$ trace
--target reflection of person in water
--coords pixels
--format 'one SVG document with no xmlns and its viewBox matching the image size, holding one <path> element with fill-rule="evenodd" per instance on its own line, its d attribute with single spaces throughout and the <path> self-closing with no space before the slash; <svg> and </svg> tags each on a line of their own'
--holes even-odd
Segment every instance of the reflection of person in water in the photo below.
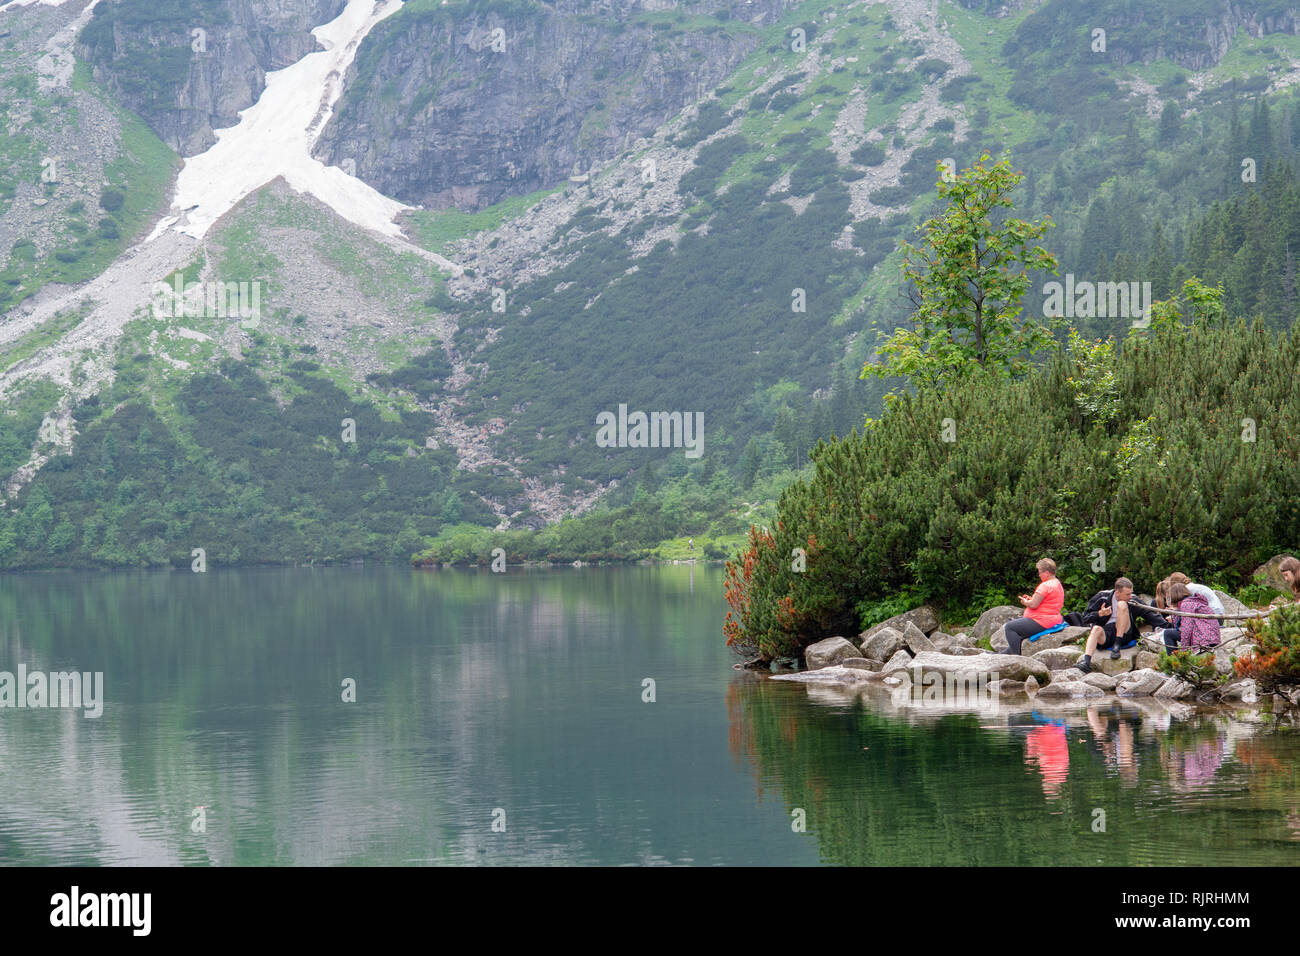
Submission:
<svg viewBox="0 0 1300 956">
<path fill-rule="evenodd" d="M 1094 740 L 1100 748 L 1105 764 L 1116 768 L 1125 784 L 1136 785 L 1138 765 L 1134 743 L 1135 737 L 1135 721 L 1126 720 L 1123 715 L 1117 715 L 1115 733 L 1112 739 L 1109 730 L 1109 719 L 1095 707 L 1090 707 L 1087 712 L 1087 720 L 1092 731 Z"/>
<path fill-rule="evenodd" d="M 1032 728 L 1027 735 L 1025 758 L 1026 765 L 1032 767 L 1036 764 L 1042 776 L 1042 785 L 1045 796 L 1053 798 L 1058 796 L 1061 787 L 1068 775 L 1069 763 L 1068 744 L 1065 725 L 1056 722 L 1048 721 Z"/>
</svg>

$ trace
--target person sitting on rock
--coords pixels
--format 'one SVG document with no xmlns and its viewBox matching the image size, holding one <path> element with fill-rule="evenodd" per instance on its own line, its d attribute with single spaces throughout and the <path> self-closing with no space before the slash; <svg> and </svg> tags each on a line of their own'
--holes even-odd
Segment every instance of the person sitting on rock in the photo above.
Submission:
<svg viewBox="0 0 1300 956">
<path fill-rule="evenodd" d="M 1221 641 L 1220 625 L 1218 620 L 1202 618 L 1176 617 L 1174 626 L 1163 629 L 1163 638 L 1167 651 L 1192 648 L 1200 652 L 1218 646 Z M 1166 592 L 1169 603 L 1180 612 L 1202 614 L 1215 613 L 1203 595 L 1191 592 L 1185 583 L 1174 581 Z"/>
<path fill-rule="evenodd" d="M 1174 572 L 1166 579 L 1170 584 L 1181 583 L 1193 594 L 1197 594 L 1204 598 L 1210 608 L 1210 612 L 1220 616 L 1224 614 L 1225 610 L 1220 600 L 1213 590 L 1207 586 L 1191 582 L 1186 574 L 1179 572 Z M 1167 606 L 1176 607 L 1176 603 L 1170 602 Z"/>
<path fill-rule="evenodd" d="M 1040 582 L 1033 595 L 1020 595 L 1019 599 L 1026 609 L 1022 617 L 1014 619 L 1005 625 L 1004 631 L 1008 644 L 1007 654 L 1017 655 L 1021 653 L 1021 645 L 1023 641 L 1063 622 L 1061 614 L 1065 595 L 1063 585 L 1055 576 L 1056 564 L 1052 559 L 1044 558 L 1036 563 Z"/>
<path fill-rule="evenodd" d="M 1157 612 L 1147 611 L 1128 607 L 1133 593 L 1133 583 L 1126 576 L 1116 579 L 1114 589 L 1099 592 L 1091 599 L 1083 615 L 1084 624 L 1091 626 L 1084 654 L 1075 665 L 1086 674 L 1091 671 L 1091 657 L 1097 649 L 1111 649 L 1111 659 L 1119 659 L 1121 649 L 1135 645 L 1140 637 L 1137 621 L 1162 629 L 1170 627 L 1167 620 Z"/>
</svg>

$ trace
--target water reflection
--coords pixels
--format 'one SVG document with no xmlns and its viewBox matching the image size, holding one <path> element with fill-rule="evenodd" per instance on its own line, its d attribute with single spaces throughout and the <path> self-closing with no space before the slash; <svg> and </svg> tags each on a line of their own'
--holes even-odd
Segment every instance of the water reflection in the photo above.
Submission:
<svg viewBox="0 0 1300 956">
<path fill-rule="evenodd" d="M 1300 831 L 1300 736 L 1295 719 L 1247 708 L 1200 709 L 1183 703 L 1140 698 L 1034 704 L 1001 702 L 995 714 L 983 709 L 905 704 L 888 691 L 762 680 L 735 684 L 729 695 L 733 751 L 767 786 L 778 785 L 789 807 L 807 807 L 824 860 L 856 864 L 1218 864 L 1230 855 L 1236 865 L 1294 863 Z M 1105 829 L 1093 829 L 1101 809 Z"/>
</svg>

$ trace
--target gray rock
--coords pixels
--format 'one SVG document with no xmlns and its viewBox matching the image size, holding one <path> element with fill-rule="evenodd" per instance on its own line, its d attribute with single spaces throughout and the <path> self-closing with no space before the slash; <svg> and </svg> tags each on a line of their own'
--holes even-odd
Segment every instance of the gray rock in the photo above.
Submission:
<svg viewBox="0 0 1300 956">
<path fill-rule="evenodd" d="M 1243 603 L 1221 591 L 1215 590 L 1214 592 L 1219 599 L 1223 606 L 1225 614 L 1234 614 L 1249 613 L 1251 609 L 1247 608 Z"/>
<path fill-rule="evenodd" d="M 1229 674 L 1234 673 L 1233 658 L 1246 656 L 1255 649 L 1256 645 L 1240 641 L 1234 644 L 1226 646 L 1222 644 L 1214 650 L 1216 672 L 1220 674 Z"/>
<path fill-rule="evenodd" d="M 813 670 L 841 663 L 843 659 L 859 657 L 858 648 L 845 638 L 836 636 L 822 640 L 806 647 L 804 653 L 805 662 L 808 669 Z"/>
<path fill-rule="evenodd" d="M 883 670 L 883 662 L 866 658 L 858 657 L 843 658 L 840 662 L 840 666 L 875 672 Z"/>
<path fill-rule="evenodd" d="M 890 675 L 897 671 L 907 669 L 911 664 L 913 659 L 906 649 L 899 649 L 884 665 L 881 672 L 886 675 Z"/>
<path fill-rule="evenodd" d="M 943 653 L 950 653 L 953 647 L 957 646 L 952 636 L 942 632 L 937 631 L 928 636 L 932 645 L 932 649 Z"/>
<path fill-rule="evenodd" d="M 1026 695 L 1026 683 L 1021 681 L 999 679 L 991 682 L 987 685 L 990 693 L 999 698 L 1022 696 Z"/>
<path fill-rule="evenodd" d="M 1150 669 L 1134 670 L 1118 679 L 1116 693 L 1122 697 L 1150 696 L 1166 682 L 1168 676 Z"/>
<path fill-rule="evenodd" d="M 1040 683 L 1047 683 L 1051 678 L 1047 667 L 1042 662 L 1016 655 L 983 654 L 979 655 L 950 655 L 933 652 L 926 652 L 917 655 L 910 667 L 913 673 L 935 671 L 945 674 L 970 675 L 984 674 L 991 680 L 1005 679 L 1022 681 L 1032 676 L 1039 679 Z"/>
<path fill-rule="evenodd" d="M 1030 676 L 1024 683 L 1026 692 L 1030 694 L 1036 694 L 1040 688 L 1040 684 L 1034 676 Z"/>
<path fill-rule="evenodd" d="M 1246 704 L 1253 704 L 1258 702 L 1258 688 L 1254 678 L 1247 678 L 1230 683 L 1220 690 L 1220 698 L 1225 701 L 1238 702 Z"/>
<path fill-rule="evenodd" d="M 1066 681 L 1054 680 L 1051 684 L 1039 690 L 1037 696 L 1043 699 L 1058 699 L 1091 698 L 1102 697 L 1106 693 L 1102 689 L 1081 680 L 1074 680 Z"/>
<path fill-rule="evenodd" d="M 807 670 L 796 673 L 772 675 L 769 679 L 775 681 L 788 681 L 821 685 L 853 686 L 880 679 L 881 675 L 871 672 L 839 665 L 831 665 L 817 670 Z"/>
<path fill-rule="evenodd" d="M 1051 671 L 1060 670 L 1072 666 L 1082 654 L 1082 649 L 1075 647 L 1058 647 L 1035 652 L 1030 656 L 1045 663 Z"/>
<path fill-rule="evenodd" d="M 1285 593 L 1290 593 L 1291 587 L 1282 576 L 1279 567 L 1281 561 L 1290 555 L 1280 554 L 1275 556 L 1255 570 L 1255 576 L 1264 575 L 1267 585 Z"/>
<path fill-rule="evenodd" d="M 1171 676 L 1156 691 L 1152 696 L 1162 699 L 1168 699 L 1177 700 L 1191 696 L 1195 689 L 1194 685 L 1176 676 Z"/>
<path fill-rule="evenodd" d="M 902 632 L 905 624 L 910 622 L 917 626 L 923 633 L 928 634 L 938 629 L 939 617 L 935 609 L 927 605 L 923 605 L 875 625 L 859 635 L 860 641 L 865 641 L 879 631 L 888 627 Z"/>
<path fill-rule="evenodd" d="M 1142 649 L 1137 651 L 1134 656 L 1133 669 L 1156 669 L 1159 662 L 1159 654 L 1149 650 Z"/>
<path fill-rule="evenodd" d="M 953 643 L 957 646 L 974 647 L 978 645 L 978 640 L 973 635 L 963 632 L 961 632 L 953 636 Z"/>
<path fill-rule="evenodd" d="M 958 645 L 950 648 L 947 653 L 957 656 L 962 656 L 981 655 L 989 653 L 982 648 Z"/>
<path fill-rule="evenodd" d="M 977 642 L 984 637 L 990 637 L 1008 622 L 1022 615 L 1023 609 L 1005 605 L 991 608 L 983 613 L 969 633 Z"/>
<path fill-rule="evenodd" d="M 1055 671 L 1051 674 L 1053 683 L 1060 681 L 1070 682 L 1073 681 L 1082 681 L 1085 676 L 1083 671 L 1074 667 L 1067 668 Z"/>
<path fill-rule="evenodd" d="M 1115 690 L 1117 683 L 1117 678 L 1101 672 L 1092 672 L 1087 674 L 1083 678 L 1084 682 L 1108 692 Z"/>
<path fill-rule="evenodd" d="M 914 654 L 936 651 L 936 647 L 929 637 L 915 625 L 910 622 L 906 622 L 903 629 L 903 637 L 910 651 Z"/>
<path fill-rule="evenodd" d="M 884 628 L 860 644 L 863 655 L 867 658 L 888 661 L 897 651 L 906 645 L 903 636 L 899 630 L 892 628 Z"/>
<path fill-rule="evenodd" d="M 1060 631 L 1040 636 L 1037 641 L 1026 640 L 1022 642 L 1021 653 L 1032 656 L 1041 651 L 1073 644 L 1086 638 L 1090 628 L 1067 626 Z M 1005 652 L 1010 648 L 1003 629 L 999 628 L 990 640 L 991 646 L 999 653 Z"/>
</svg>

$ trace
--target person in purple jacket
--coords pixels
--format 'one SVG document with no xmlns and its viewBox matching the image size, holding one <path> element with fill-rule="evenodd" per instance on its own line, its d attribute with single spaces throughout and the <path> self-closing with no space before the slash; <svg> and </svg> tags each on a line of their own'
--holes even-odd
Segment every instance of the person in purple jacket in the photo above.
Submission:
<svg viewBox="0 0 1300 956">
<path fill-rule="evenodd" d="M 1220 626 L 1216 619 L 1181 617 L 1171 614 L 1175 621 L 1175 627 L 1165 629 L 1163 635 L 1165 646 L 1170 652 L 1180 649 L 1193 649 L 1199 652 L 1218 646 L 1221 641 Z M 1209 615 L 1215 612 L 1202 594 L 1191 592 L 1187 586 L 1180 582 L 1171 582 L 1167 592 L 1168 603 L 1178 611 Z"/>
</svg>

